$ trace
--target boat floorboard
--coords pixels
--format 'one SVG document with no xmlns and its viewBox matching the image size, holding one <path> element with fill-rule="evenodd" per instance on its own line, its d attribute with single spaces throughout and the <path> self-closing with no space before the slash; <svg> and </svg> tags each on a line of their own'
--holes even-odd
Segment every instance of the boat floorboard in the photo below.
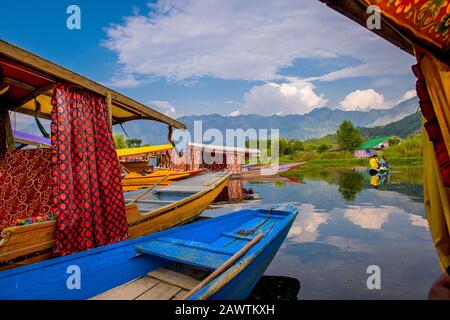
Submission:
<svg viewBox="0 0 450 320">
<path fill-rule="evenodd" d="M 192 289 L 206 276 L 207 272 L 188 268 L 184 268 L 182 273 L 173 270 L 160 268 L 149 273 L 145 276 L 135 279 L 127 283 L 107 291 L 91 298 L 91 300 L 177 300 L 181 299 Z"/>
</svg>

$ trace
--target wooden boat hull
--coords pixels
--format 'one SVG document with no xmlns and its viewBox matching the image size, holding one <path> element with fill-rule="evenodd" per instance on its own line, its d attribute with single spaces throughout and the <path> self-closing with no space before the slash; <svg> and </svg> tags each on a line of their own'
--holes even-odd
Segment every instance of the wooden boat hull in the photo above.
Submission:
<svg viewBox="0 0 450 320">
<path fill-rule="evenodd" d="M 132 172 L 143 173 L 147 170 L 151 170 L 152 169 L 150 165 L 149 167 L 148 161 L 141 161 L 127 162 L 121 161 L 121 163 L 128 171 Z"/>
<path fill-rule="evenodd" d="M 192 299 L 245 299 L 258 281 L 282 244 L 297 214 L 297 209 L 289 205 L 282 208 L 271 210 L 245 210 L 191 224 L 111 245 L 10 270 L 0 272 L 0 299 L 86 299 L 91 298 L 143 276 L 156 269 L 168 267 L 179 260 L 169 258 L 179 253 L 169 250 L 163 252 L 165 257 L 137 252 L 138 248 L 144 248 L 148 245 L 152 248 L 152 243 L 163 238 L 173 237 L 178 234 L 187 239 L 193 234 L 203 238 L 207 247 L 208 240 L 214 232 L 207 232 L 219 226 L 217 233 L 223 232 L 220 226 L 227 228 L 231 225 L 236 230 L 244 226 L 247 220 L 259 216 L 267 216 L 270 211 L 272 224 L 265 229 L 263 239 L 253 247 L 241 258 L 222 274 L 189 298 Z M 206 247 L 205 255 L 200 256 L 200 260 L 213 261 L 214 250 Z M 74 278 L 78 274 L 80 287 L 73 288 Z M 188 240 L 183 242 L 189 247 L 191 242 Z"/>
<path fill-rule="evenodd" d="M 297 163 L 277 165 L 272 165 L 260 167 L 252 167 L 247 169 L 242 172 L 242 176 L 245 178 L 259 177 L 263 177 L 274 176 L 285 172 L 291 170 L 304 164 L 304 162 L 300 162 L 302 163 Z"/>
<path fill-rule="evenodd" d="M 142 187 L 152 185 L 160 180 L 169 174 L 170 174 L 166 181 L 170 181 L 185 178 L 199 173 L 202 171 L 185 171 L 163 170 L 158 170 L 149 174 L 143 175 L 135 173 L 131 173 L 122 178 L 122 185 L 125 187 L 135 186 Z"/>
<path fill-rule="evenodd" d="M 164 230 L 171 227 L 187 222 L 195 218 L 211 204 L 228 184 L 229 176 L 226 176 L 218 182 L 217 186 L 195 194 L 185 199 L 181 202 L 177 202 L 154 211 L 144 216 L 139 211 L 136 206 L 129 207 L 129 211 L 127 213 L 127 217 L 129 225 L 129 231 L 132 238 L 136 238 L 151 233 Z"/>
<path fill-rule="evenodd" d="M 136 205 L 126 205 L 126 211 L 130 235 L 133 238 L 170 228 L 177 225 L 188 222 L 196 217 L 211 204 L 227 185 L 230 177 L 226 175 L 213 186 L 175 203 L 157 209 L 146 215 L 141 214 Z M 4 270 L 29 264 L 49 259 L 53 257 L 52 252 L 55 242 L 56 222 L 46 222 L 23 226 L 19 226 L 5 229 L 2 233 L 2 237 L 0 243 L 0 270 Z"/>
<path fill-rule="evenodd" d="M 389 172 L 391 170 L 388 168 L 372 169 L 373 168 L 369 169 L 369 173 L 371 176 L 379 174 L 385 174 Z"/>
</svg>

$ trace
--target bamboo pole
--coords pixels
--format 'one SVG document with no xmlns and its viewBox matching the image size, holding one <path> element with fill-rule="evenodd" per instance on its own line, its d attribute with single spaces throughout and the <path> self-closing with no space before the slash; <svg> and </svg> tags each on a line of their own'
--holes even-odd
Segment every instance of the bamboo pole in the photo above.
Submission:
<svg viewBox="0 0 450 320">
<path fill-rule="evenodd" d="M 263 233 L 260 233 L 242 248 L 226 261 L 218 268 L 183 297 L 181 300 L 186 300 L 212 281 L 223 273 L 227 270 L 239 259 L 244 255 L 265 236 Z"/>
<path fill-rule="evenodd" d="M 150 188 L 148 189 L 144 192 L 139 195 L 135 198 L 129 203 L 126 205 L 130 205 L 133 204 L 138 201 L 144 197 L 150 192 L 157 186 L 166 180 L 171 174 L 169 173 L 161 179 L 154 185 Z"/>
<path fill-rule="evenodd" d="M 6 139 L 7 146 L 8 150 L 15 150 L 15 144 L 11 121 L 9 111 L 6 110 L 4 115 L 5 119 Z"/>
</svg>

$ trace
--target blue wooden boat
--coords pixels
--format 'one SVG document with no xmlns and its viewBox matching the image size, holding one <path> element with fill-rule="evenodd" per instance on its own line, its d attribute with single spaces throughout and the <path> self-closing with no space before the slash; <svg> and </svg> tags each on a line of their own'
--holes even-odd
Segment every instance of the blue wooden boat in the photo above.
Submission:
<svg viewBox="0 0 450 320">
<path fill-rule="evenodd" d="M 246 299 L 272 260 L 288 233 L 297 213 L 296 207 L 288 204 L 271 208 L 254 210 L 247 209 L 134 239 L 80 253 L 0 272 L 0 299 L 124 299 L 183 299 L 189 295 L 189 299 Z M 217 269 L 222 268 L 246 248 L 248 250 L 212 280 L 205 283 Z"/>
</svg>

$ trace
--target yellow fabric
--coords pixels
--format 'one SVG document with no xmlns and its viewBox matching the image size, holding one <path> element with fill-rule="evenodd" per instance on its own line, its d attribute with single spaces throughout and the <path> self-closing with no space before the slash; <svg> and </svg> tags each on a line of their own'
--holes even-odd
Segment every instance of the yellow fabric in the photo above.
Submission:
<svg viewBox="0 0 450 320">
<path fill-rule="evenodd" d="M 371 158 L 370 161 L 370 168 L 373 169 L 378 169 L 379 165 L 378 160 L 375 158 Z"/>
<path fill-rule="evenodd" d="M 434 150 L 434 146 L 429 140 L 426 130 L 423 130 L 424 134 L 424 143 L 423 147 L 424 159 L 424 204 L 434 244 L 439 258 L 440 264 L 443 269 L 450 266 L 450 189 L 444 187 L 440 170 Z M 450 150 L 450 74 L 450 67 L 436 59 L 430 54 L 425 52 L 421 63 L 421 67 L 432 103 L 448 150 Z M 422 49 L 419 54 L 423 54 Z"/>
<path fill-rule="evenodd" d="M 424 204 L 432 237 L 440 263 L 442 270 L 450 265 L 450 193 L 449 189 L 444 187 L 439 167 L 436 158 L 433 145 L 429 140 L 425 129 L 423 130 L 424 138 L 423 148 L 424 160 Z"/>
<path fill-rule="evenodd" d="M 174 147 L 170 144 L 165 145 L 151 146 L 135 148 L 121 149 L 117 149 L 117 153 L 119 157 L 120 157 L 145 154 L 158 152 L 163 151 L 170 150 Z"/>
<path fill-rule="evenodd" d="M 372 176 L 370 180 L 371 185 L 375 187 L 378 187 L 380 184 L 380 177 L 377 173 L 377 175 Z"/>
<path fill-rule="evenodd" d="M 52 95 L 53 89 L 47 92 L 47 95 L 42 94 L 36 97 L 41 106 L 41 115 L 50 115 L 53 107 L 51 103 L 52 98 L 48 95 Z M 112 109 L 112 113 L 113 117 L 122 119 L 134 116 L 134 114 L 128 111 L 124 108 L 120 106 L 113 104 Z M 22 107 L 31 111 L 35 111 L 35 104 L 34 99 L 29 101 L 21 106 Z"/>
</svg>

